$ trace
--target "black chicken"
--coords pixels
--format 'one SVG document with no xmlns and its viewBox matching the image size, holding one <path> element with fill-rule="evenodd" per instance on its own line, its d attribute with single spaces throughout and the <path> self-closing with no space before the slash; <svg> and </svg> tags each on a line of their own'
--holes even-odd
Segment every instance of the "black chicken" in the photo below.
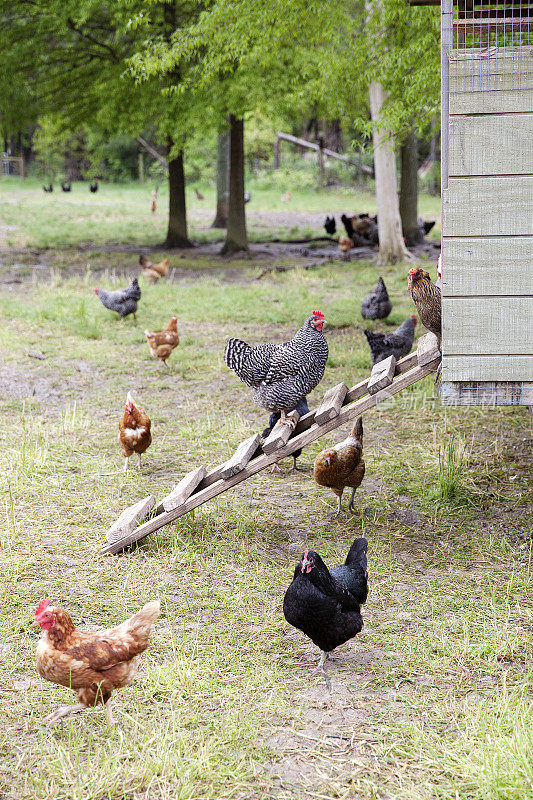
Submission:
<svg viewBox="0 0 533 800">
<path fill-rule="evenodd" d="M 346 235 L 350 238 L 352 238 L 354 234 L 354 231 L 352 223 L 352 219 L 345 214 L 341 214 L 341 221 L 344 226 L 346 231 Z"/>
<path fill-rule="evenodd" d="M 44 192 L 47 193 L 52 193 L 53 191 L 53 185 L 51 182 L 48 186 L 44 186 L 42 187 Z"/>
<path fill-rule="evenodd" d="M 324 225 L 327 234 L 331 236 L 336 233 L 336 221 L 334 216 L 328 217 L 327 215 Z"/>
<path fill-rule="evenodd" d="M 270 414 L 269 422 L 269 426 L 265 428 L 262 434 L 262 439 L 265 440 L 269 435 L 279 420 L 282 415 L 278 412 Z M 307 400 L 305 397 L 300 399 L 295 409 L 301 417 L 310 412 L 307 404 Z M 297 464 L 297 460 L 300 456 L 302 452 L 302 447 L 292 453 L 293 461 L 293 465 L 289 471 L 298 470 Z M 276 462 L 272 468 L 272 472 L 281 471 Z"/>
<path fill-rule="evenodd" d="M 96 193 L 98 190 L 98 180 L 96 179 L 94 179 L 90 184 L 89 188 L 91 193 Z"/>
<path fill-rule="evenodd" d="M 61 182 L 61 188 L 63 192 L 70 192 L 71 190 L 71 183 L 68 181 L 65 181 Z"/>
<path fill-rule="evenodd" d="M 109 309 L 117 313 L 123 318 L 133 313 L 134 320 L 136 320 L 136 313 L 138 302 L 141 296 L 141 291 L 139 287 L 137 278 L 134 278 L 131 283 L 126 289 L 114 291 L 108 291 L 95 288 L 94 291 L 104 306 Z"/>
<path fill-rule="evenodd" d="M 293 580 L 285 594 L 283 608 L 285 618 L 290 624 L 304 632 L 322 652 L 318 666 L 311 674 L 319 673 L 324 676 L 328 690 L 332 687 L 324 665 L 331 651 L 355 636 L 363 627 L 361 605 L 366 601 L 368 592 L 367 553 L 368 543 L 364 537 L 354 540 L 344 564 L 329 570 L 317 553 L 306 549 L 295 571 Z"/>
<path fill-rule="evenodd" d="M 394 332 L 386 334 L 374 332 L 368 329 L 364 331 L 370 349 L 372 365 L 379 363 L 392 355 L 398 360 L 410 353 L 414 339 L 414 332 L 417 321 L 416 315 L 412 315 L 399 326 Z"/>
<path fill-rule="evenodd" d="M 236 372 L 240 379 L 254 389 L 254 401 L 271 412 L 280 412 L 280 422 L 293 426 L 293 421 L 287 418 L 287 412 L 295 408 L 301 399 L 307 396 L 318 384 L 323 377 L 328 355 L 328 344 L 322 332 L 322 328 L 326 321 L 322 313 L 315 310 L 291 340 L 278 345 L 266 344 L 254 347 L 239 339 L 231 339 L 227 342 L 224 354 L 224 359 L 227 366 Z"/>
<path fill-rule="evenodd" d="M 372 293 L 367 296 L 363 301 L 361 307 L 361 313 L 363 318 L 373 319 L 384 319 L 391 313 L 392 307 L 385 284 L 382 277 L 380 277 L 376 286 Z"/>
</svg>

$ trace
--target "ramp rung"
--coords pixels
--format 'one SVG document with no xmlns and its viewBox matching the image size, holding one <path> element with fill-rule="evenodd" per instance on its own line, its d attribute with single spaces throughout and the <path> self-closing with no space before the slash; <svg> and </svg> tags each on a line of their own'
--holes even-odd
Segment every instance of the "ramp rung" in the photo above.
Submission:
<svg viewBox="0 0 533 800">
<path fill-rule="evenodd" d="M 107 532 L 106 538 L 109 543 L 112 543 L 130 535 L 149 511 L 155 504 L 155 497 L 151 495 L 134 504 L 134 505 L 124 510 L 119 517 Z"/>
<path fill-rule="evenodd" d="M 315 423 L 321 424 L 337 416 L 339 413 L 348 390 L 346 383 L 342 382 L 328 390 L 325 394 L 321 403 L 315 413 Z"/>
<path fill-rule="evenodd" d="M 278 421 L 262 446 L 263 452 L 267 455 L 277 450 L 285 445 L 294 431 L 294 428 L 292 428 L 288 425 Z M 287 419 L 293 419 L 297 423 L 300 417 L 299 413 L 295 409 L 287 415 Z"/>
<path fill-rule="evenodd" d="M 438 341 L 436 334 L 429 332 L 418 339 L 417 350 L 417 361 L 420 366 L 424 366 L 429 363 L 441 357 Z"/>
<path fill-rule="evenodd" d="M 258 432 L 241 443 L 231 458 L 226 463 L 220 471 L 220 478 L 226 479 L 239 472 L 243 469 L 253 456 L 259 447 L 261 438 Z"/>
<path fill-rule="evenodd" d="M 168 512 L 173 510 L 183 504 L 206 475 L 206 470 L 205 466 L 200 466 L 186 475 L 173 489 L 170 493 L 162 502 L 164 510 Z"/>
<path fill-rule="evenodd" d="M 369 394 L 373 395 L 390 385 L 393 381 L 395 373 L 396 363 L 396 358 L 392 355 L 387 358 L 375 364 L 372 370 L 367 389 Z"/>
</svg>

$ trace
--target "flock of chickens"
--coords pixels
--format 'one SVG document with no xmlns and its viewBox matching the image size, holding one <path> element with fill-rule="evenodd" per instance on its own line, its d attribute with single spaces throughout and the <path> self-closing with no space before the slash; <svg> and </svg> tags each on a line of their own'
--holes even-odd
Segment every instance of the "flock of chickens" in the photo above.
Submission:
<svg viewBox="0 0 533 800">
<path fill-rule="evenodd" d="M 350 215 L 342 214 L 340 218 L 347 235 L 339 235 L 338 246 L 345 259 L 349 259 L 349 251 L 356 247 L 365 247 L 379 245 L 378 215 L 371 216 L 367 213 Z M 324 227 L 328 236 L 333 236 L 338 228 L 334 215 L 325 217 Z M 435 221 L 425 221 L 419 218 L 418 225 L 421 238 L 429 233 L 435 225 Z"/>
<path fill-rule="evenodd" d="M 40 602 L 35 612 L 35 622 L 43 631 L 36 653 L 37 671 L 46 680 L 73 689 L 77 695 L 79 703 L 61 707 L 46 718 L 50 723 L 99 704 L 105 704 L 109 726 L 114 723 L 110 702 L 113 691 L 132 682 L 138 669 L 139 656 L 147 648 L 151 629 L 160 612 L 160 602 L 149 603 L 128 620 L 116 627 L 97 632 L 78 631 L 67 611 L 53 605 L 46 599 Z M 306 549 L 296 567 L 293 579 L 284 596 L 283 609 L 286 621 L 306 634 L 322 652 L 315 672 L 324 676 L 327 687 L 332 686 L 324 665 L 331 651 L 355 636 L 364 627 L 360 609 L 368 594 L 367 540 L 359 537 L 353 543 L 343 565 L 328 569 L 318 553 Z M 271 413 L 269 431 L 277 421 L 292 427 L 291 410 L 307 413 L 306 395 L 316 387 L 323 377 L 328 356 L 328 346 L 322 330 L 327 321 L 321 312 L 315 310 L 291 339 L 281 344 L 268 344 L 252 347 L 242 340 L 233 338 L 226 343 L 224 362 L 253 390 L 255 402 Z M 338 498 L 338 514 L 342 510 L 341 499 L 346 486 L 352 489 L 348 510 L 354 512 L 354 496 L 365 475 L 362 419 L 358 417 L 347 439 L 317 454 L 314 465 L 314 478 L 318 484 L 330 488 Z M 408 289 L 424 325 L 441 339 L 441 290 L 424 270 L 414 267 L 408 274 Z M 141 456 L 151 443 L 150 420 L 129 394 L 119 426 L 119 439 L 127 470 L 130 456 L 136 453 L 141 465 Z M 416 318 L 410 318 L 393 333 L 371 343 L 373 364 L 387 351 L 400 355 L 410 351 Z M 95 291 L 104 305 L 122 316 L 135 312 L 141 293 L 135 278 L 129 287 L 121 292 Z M 363 301 L 362 314 L 370 319 L 383 318 L 391 312 L 391 304 L 381 277 L 375 291 Z M 154 334 L 146 332 L 151 351 L 178 344 L 176 320 L 174 315 L 165 331 Z"/>
</svg>

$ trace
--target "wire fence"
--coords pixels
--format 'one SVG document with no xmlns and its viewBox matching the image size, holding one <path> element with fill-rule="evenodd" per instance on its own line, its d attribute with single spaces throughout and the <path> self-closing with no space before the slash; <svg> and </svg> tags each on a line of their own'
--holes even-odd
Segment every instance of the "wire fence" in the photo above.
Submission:
<svg viewBox="0 0 533 800">
<path fill-rule="evenodd" d="M 533 88 L 533 6 L 529 0 L 457 0 L 453 5 L 450 55 L 450 93 L 503 90 L 513 90 Z"/>
</svg>

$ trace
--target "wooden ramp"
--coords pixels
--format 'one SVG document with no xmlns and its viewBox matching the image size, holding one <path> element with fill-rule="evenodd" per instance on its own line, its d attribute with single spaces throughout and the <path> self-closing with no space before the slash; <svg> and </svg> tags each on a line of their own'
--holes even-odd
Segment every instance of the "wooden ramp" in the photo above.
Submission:
<svg viewBox="0 0 533 800">
<path fill-rule="evenodd" d="M 121 514 L 107 534 L 108 543 L 101 549 L 101 554 L 116 554 L 164 526 L 278 461 L 367 411 L 378 404 L 437 370 L 441 360 L 436 337 L 429 333 L 419 339 L 417 351 L 396 362 L 393 356 L 375 365 L 369 378 L 348 389 L 345 383 L 341 383 L 327 391 L 319 407 L 300 418 L 295 410 L 292 415 L 298 422 L 293 432 L 287 425 L 277 424 L 261 446 L 259 434 L 255 434 L 240 444 L 231 459 L 208 472 L 203 465 L 187 474 L 157 506 L 153 512 L 155 502 L 153 496 L 142 499 Z M 143 523 L 138 524 L 149 511 L 155 515 Z"/>
</svg>

